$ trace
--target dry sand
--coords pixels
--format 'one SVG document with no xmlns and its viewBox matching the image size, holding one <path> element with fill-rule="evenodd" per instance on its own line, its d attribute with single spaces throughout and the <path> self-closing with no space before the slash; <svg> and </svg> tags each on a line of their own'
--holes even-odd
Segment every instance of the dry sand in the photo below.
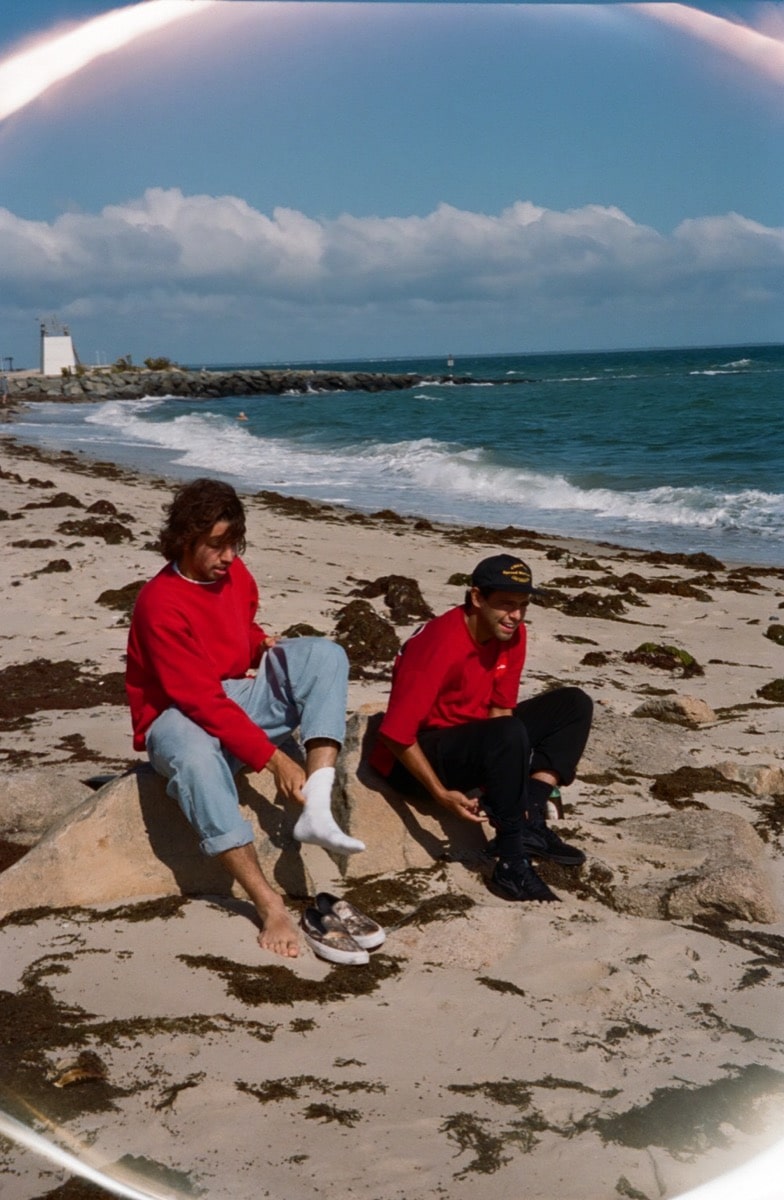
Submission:
<svg viewBox="0 0 784 1200">
<path fill-rule="evenodd" d="M 781 1014 L 784 923 L 647 919 L 559 886 L 561 905 L 507 905 L 486 889 L 482 863 L 445 862 L 351 885 L 390 929 L 387 943 L 366 968 L 331 968 L 306 950 L 286 966 L 259 950 L 246 904 L 186 898 L 120 908 L 13 915 L 0 925 L 0 1050 L 4 1062 L 2 1107 L 62 1147 L 168 1194 L 175 1189 L 217 1200 L 467 1197 L 596 1200 L 672 1197 L 743 1162 L 777 1141 L 784 1127 L 784 1018 Z M 608 856 L 623 869 L 618 819 L 693 807 L 740 815 L 764 837 L 764 869 L 782 916 L 782 708 L 757 692 L 784 674 L 784 648 L 764 634 L 783 618 L 784 572 L 715 570 L 544 536 L 524 548 L 538 583 L 554 583 L 566 595 L 621 596 L 608 582 L 629 572 L 667 583 L 698 579 L 699 598 L 647 591 L 617 619 L 534 609 L 523 696 L 557 682 L 585 686 L 597 703 L 597 733 L 567 800 L 566 827 L 597 864 Z M 120 685 L 127 621 L 98 597 L 149 577 L 161 564 L 152 546 L 171 485 L 68 455 L 42 455 L 2 439 L 0 498 L 5 567 L 0 588 L 0 791 L 26 772 L 56 768 L 64 791 L 93 775 L 118 773 L 134 761 Z M 277 632 L 304 621 L 329 634 L 357 582 L 396 573 L 413 577 L 436 613 L 461 600 L 462 588 L 446 581 L 500 547 L 489 532 L 469 533 L 384 517 L 362 520 L 334 509 L 295 511 L 250 500 L 248 565 L 261 583 L 264 627 Z M 102 1195 L 34 1152 L 0 1136 L 4 1200 Z M 698 790 L 668 801 L 650 793 L 654 775 L 729 764 L 753 786 Z M 705 701 L 717 718 L 693 729 L 630 719 L 641 703 L 661 695 Z M 622 658 L 645 641 L 688 649 L 705 672 L 691 677 Z M 384 677 L 351 683 L 349 708 L 384 700 Z M 115 545 L 67 521 L 117 522 L 130 533 Z M 71 707 L 48 708 L 45 680 L 54 680 Z"/>
</svg>

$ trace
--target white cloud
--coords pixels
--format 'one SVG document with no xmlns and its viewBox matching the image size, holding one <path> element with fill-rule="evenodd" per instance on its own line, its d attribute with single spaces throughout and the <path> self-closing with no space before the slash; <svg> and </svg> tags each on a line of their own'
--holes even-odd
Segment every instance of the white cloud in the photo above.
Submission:
<svg viewBox="0 0 784 1200">
<path fill-rule="evenodd" d="M 521 200 L 496 215 L 459 210 L 444 203 L 426 216 L 313 218 L 291 209 L 276 209 L 269 217 L 235 196 L 185 196 L 178 190 L 150 189 L 139 199 L 95 213 L 66 213 L 50 224 L 24 220 L 0 208 L 0 260 L 3 264 L 4 292 L 0 300 L 5 314 L 58 311 L 81 315 L 116 312 L 127 323 L 137 311 L 165 322 L 198 321 L 199 313 L 240 313 L 259 305 L 280 306 L 306 323 L 317 311 L 320 321 L 338 320 L 338 310 L 386 312 L 391 322 L 412 318 L 424 304 L 432 315 L 457 310 L 474 331 L 503 315 L 531 326 L 532 312 L 540 322 L 568 319 L 571 329 L 595 330 L 597 312 L 617 315 L 630 330 L 637 319 L 641 332 L 653 312 L 688 313 L 691 328 L 702 314 L 707 338 L 717 304 L 727 316 L 753 302 L 764 309 L 784 301 L 784 228 L 769 228 L 735 213 L 684 220 L 670 235 L 636 223 L 617 208 L 591 205 L 558 213 Z"/>
</svg>

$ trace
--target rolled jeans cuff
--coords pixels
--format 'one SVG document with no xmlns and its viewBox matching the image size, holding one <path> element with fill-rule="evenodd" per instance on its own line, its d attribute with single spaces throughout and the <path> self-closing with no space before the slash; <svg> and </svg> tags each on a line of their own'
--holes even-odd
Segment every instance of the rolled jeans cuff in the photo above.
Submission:
<svg viewBox="0 0 784 1200">
<path fill-rule="evenodd" d="M 253 828 L 249 822 L 243 819 L 232 829 L 228 832 L 205 838 L 200 843 L 200 849 L 206 856 L 213 857 L 231 849 L 235 849 L 253 842 Z"/>
</svg>

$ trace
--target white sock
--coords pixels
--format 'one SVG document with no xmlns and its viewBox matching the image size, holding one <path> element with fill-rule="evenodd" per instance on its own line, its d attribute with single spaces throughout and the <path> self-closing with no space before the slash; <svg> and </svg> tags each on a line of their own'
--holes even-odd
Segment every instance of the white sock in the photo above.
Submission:
<svg viewBox="0 0 784 1200">
<path fill-rule="evenodd" d="M 318 845 L 325 849 L 344 854 L 352 854 L 365 850 L 364 843 L 345 834 L 336 823 L 331 811 L 331 794 L 335 771 L 333 767 L 325 767 L 317 770 L 308 778 L 302 789 L 306 799 L 305 807 L 294 828 L 294 836 L 300 842 Z"/>
</svg>

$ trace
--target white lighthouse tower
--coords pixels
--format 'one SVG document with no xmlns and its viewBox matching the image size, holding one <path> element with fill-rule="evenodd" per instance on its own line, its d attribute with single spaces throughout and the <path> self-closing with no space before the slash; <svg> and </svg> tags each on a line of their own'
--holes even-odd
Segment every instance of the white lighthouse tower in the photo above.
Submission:
<svg viewBox="0 0 784 1200">
<path fill-rule="evenodd" d="M 56 376 L 61 374 L 65 368 L 69 371 L 74 370 L 79 361 L 74 347 L 72 338 L 67 327 L 59 325 L 55 320 L 41 322 L 40 330 L 41 340 L 41 374 L 45 376 Z"/>
</svg>

